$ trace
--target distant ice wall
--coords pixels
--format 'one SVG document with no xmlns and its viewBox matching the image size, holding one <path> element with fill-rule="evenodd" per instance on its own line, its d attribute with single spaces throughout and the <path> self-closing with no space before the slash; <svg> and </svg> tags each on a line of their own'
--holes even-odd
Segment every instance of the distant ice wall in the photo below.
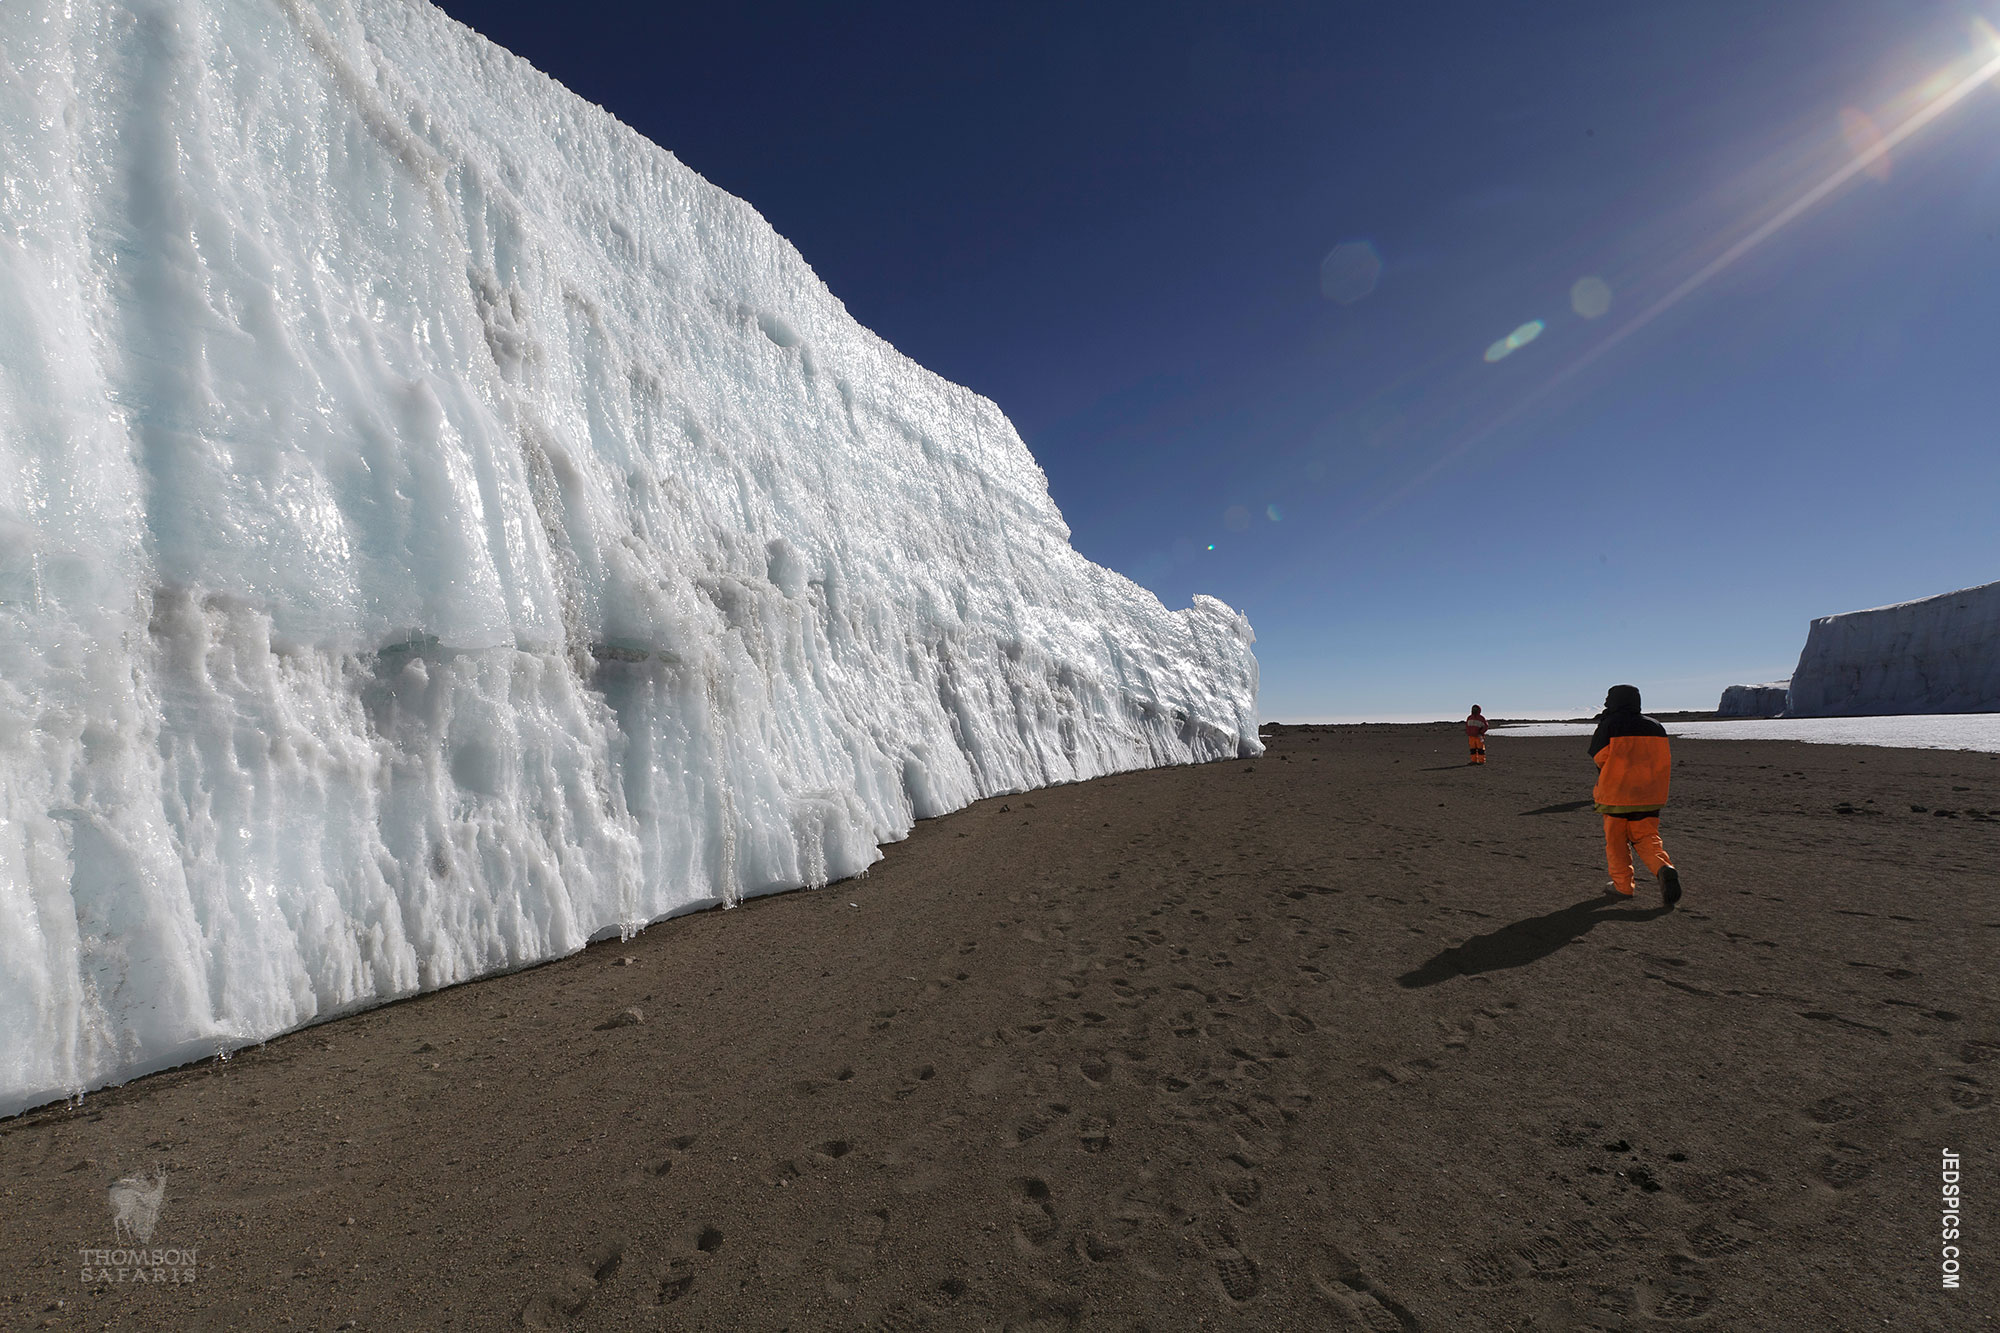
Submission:
<svg viewBox="0 0 2000 1333">
<path fill-rule="evenodd" d="M 1788 713 L 1800 717 L 2000 711 L 2000 581 L 1900 604 L 1815 619 L 1791 680 Z"/>
<path fill-rule="evenodd" d="M 558 955 L 673 912 L 860 873 L 913 823 L 990 794 L 1143 766 L 1256 754 L 1257 669 L 1248 622 L 1212 598 L 1180 611 L 1075 553 L 1040 470 L 996 405 L 917 366 L 857 323 L 751 207 L 427 4 L 396 0 L 7 0 L 0 8 L 0 1114 L 383 1000 Z"/>
<path fill-rule="evenodd" d="M 1724 688 L 1717 710 L 1720 717 L 1777 717 L 1786 711 L 1789 685 L 1787 681 L 1760 684 L 1731 685 Z"/>
</svg>

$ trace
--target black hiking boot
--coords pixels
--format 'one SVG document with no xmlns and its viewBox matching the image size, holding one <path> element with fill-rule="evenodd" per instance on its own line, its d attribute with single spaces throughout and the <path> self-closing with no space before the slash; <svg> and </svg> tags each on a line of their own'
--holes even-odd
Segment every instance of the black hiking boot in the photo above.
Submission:
<svg viewBox="0 0 2000 1333">
<path fill-rule="evenodd" d="M 1670 864 L 1660 870 L 1658 878 L 1661 888 L 1663 904 L 1670 907 L 1677 903 L 1682 895 L 1682 889 L 1677 869 Z"/>
</svg>

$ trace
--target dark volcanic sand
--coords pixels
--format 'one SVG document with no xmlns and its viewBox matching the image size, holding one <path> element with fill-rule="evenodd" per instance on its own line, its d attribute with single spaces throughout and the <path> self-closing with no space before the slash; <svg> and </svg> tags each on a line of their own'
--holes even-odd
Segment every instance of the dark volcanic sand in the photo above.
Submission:
<svg viewBox="0 0 2000 1333">
<path fill-rule="evenodd" d="M 1582 741 L 1493 737 L 1491 766 L 1473 771 L 1449 727 L 1281 728 L 1265 760 L 1130 775 L 1001 799 L 922 825 L 866 879 L 682 920 L 532 971 L 424 997 L 0 1125 L 0 1323 L 55 1327 L 845 1329 L 1646 1329 L 1686 1322 L 1717 1330 L 1948 1329 L 1992 1326 L 2000 1277 L 1992 1090 L 2000 1080 L 2000 756 L 1764 742 L 1676 741 L 1675 797 L 1663 830 L 1689 886 L 1681 910 L 1609 903 Z M 154 1244 L 199 1249 L 192 1287 L 85 1286 L 77 1251 L 114 1243 L 106 1185 L 155 1164 L 169 1172 Z M 1939 1292 L 1939 1152 L 1964 1152 L 1971 1199 L 1967 1291 Z M 598 1030 L 629 1005 L 644 1023 Z"/>
</svg>

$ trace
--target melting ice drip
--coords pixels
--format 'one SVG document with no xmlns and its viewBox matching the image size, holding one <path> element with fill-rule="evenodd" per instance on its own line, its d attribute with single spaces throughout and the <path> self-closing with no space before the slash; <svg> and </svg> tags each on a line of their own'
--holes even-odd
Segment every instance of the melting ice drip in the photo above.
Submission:
<svg viewBox="0 0 2000 1333">
<path fill-rule="evenodd" d="M 861 328 L 759 216 L 608 116 L 426 5 L 397 0 L 113 0 L 87 5 L 11 0 L 0 8 L 0 1114 L 385 999 L 548 958 L 677 911 L 860 873 L 913 822 L 990 794 L 1141 766 L 1257 753 L 1253 637 L 1242 617 L 1206 597 L 1181 612 L 1075 554 L 1039 469 L 995 405 L 925 371 Z"/>
</svg>

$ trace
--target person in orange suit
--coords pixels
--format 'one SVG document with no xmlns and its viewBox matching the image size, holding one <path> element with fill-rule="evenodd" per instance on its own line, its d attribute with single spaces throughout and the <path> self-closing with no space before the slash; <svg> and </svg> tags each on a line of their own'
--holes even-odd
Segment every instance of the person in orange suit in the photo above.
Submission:
<svg viewBox="0 0 2000 1333">
<path fill-rule="evenodd" d="M 1634 685 L 1611 686 L 1588 748 L 1600 772 L 1593 793 L 1595 808 L 1602 816 L 1612 892 L 1624 897 L 1635 895 L 1633 853 L 1658 877 L 1663 903 L 1671 907 L 1683 893 L 1679 876 L 1663 845 L 1659 831 L 1659 816 L 1668 798 L 1671 761 L 1669 741 L 1661 723 L 1641 713 L 1641 694 Z"/>
<path fill-rule="evenodd" d="M 1485 735 L 1488 728 L 1488 720 L 1482 715 L 1480 706 L 1475 704 L 1464 723 L 1470 752 L 1469 763 L 1473 765 L 1484 765 L 1486 761 L 1485 752 Z"/>
</svg>

